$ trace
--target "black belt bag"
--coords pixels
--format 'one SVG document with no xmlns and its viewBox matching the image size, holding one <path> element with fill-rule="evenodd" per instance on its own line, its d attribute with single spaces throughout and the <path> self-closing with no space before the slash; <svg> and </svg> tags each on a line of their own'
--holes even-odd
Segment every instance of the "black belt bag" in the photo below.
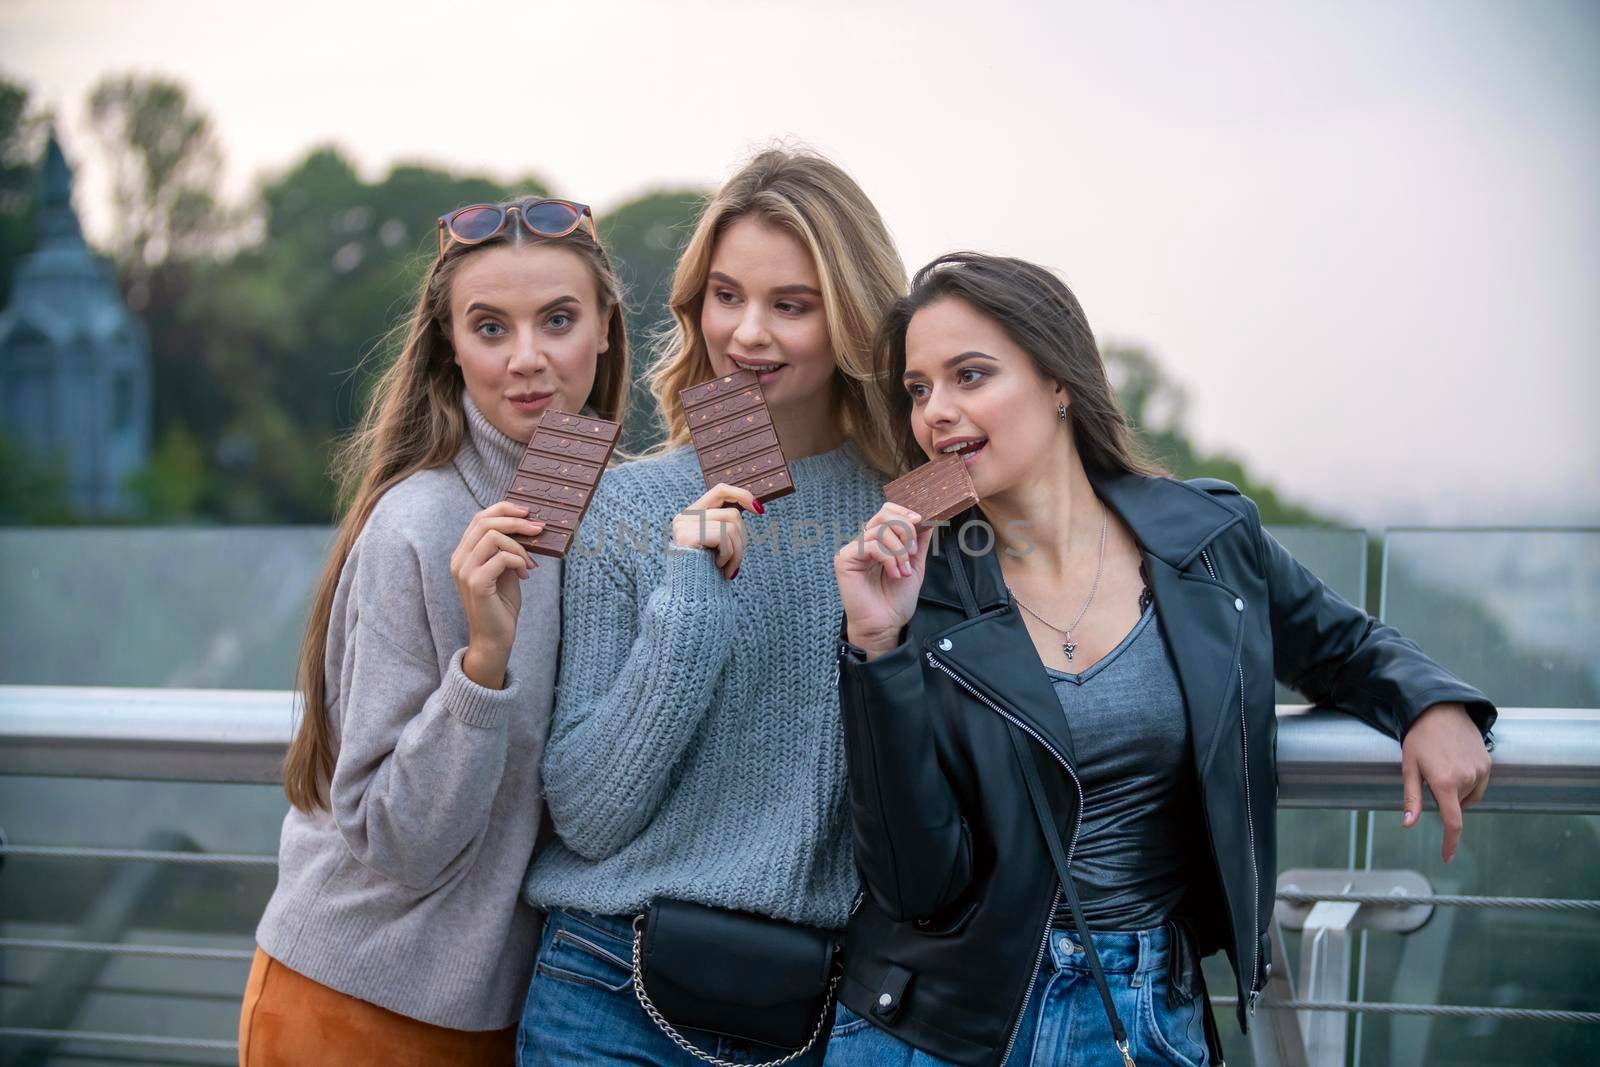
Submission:
<svg viewBox="0 0 1600 1067">
<path fill-rule="evenodd" d="M 691 1028 L 741 1040 L 796 1050 L 766 1066 L 785 1064 L 811 1051 L 831 1018 L 834 995 L 839 978 L 833 933 L 752 914 L 679 901 L 657 900 L 634 920 L 634 991 L 641 1006 L 662 1031 L 683 1049 L 713 1065 L 725 1063 L 692 1045 L 677 1028 Z"/>
</svg>

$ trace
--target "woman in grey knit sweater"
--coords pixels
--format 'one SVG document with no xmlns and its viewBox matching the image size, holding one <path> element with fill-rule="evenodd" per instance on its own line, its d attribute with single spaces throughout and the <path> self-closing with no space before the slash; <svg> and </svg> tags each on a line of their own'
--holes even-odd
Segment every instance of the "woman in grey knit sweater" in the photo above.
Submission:
<svg viewBox="0 0 1600 1067">
<path fill-rule="evenodd" d="M 278 884 L 257 931 L 258 947 L 240 1018 L 242 1066 L 507 1064 L 539 926 L 517 895 L 536 838 L 541 756 L 553 691 L 561 568 L 548 560 L 540 567 L 514 538 L 541 528 L 501 498 L 544 410 L 589 407 L 602 417 L 618 419 L 628 384 L 628 351 L 615 276 L 582 205 L 533 200 L 464 208 L 440 220 L 440 256 L 425 281 L 398 357 L 380 379 L 365 421 L 340 458 L 348 507 L 314 601 L 300 666 L 304 713 L 284 770 L 291 808 L 282 830 Z"/>
<path fill-rule="evenodd" d="M 697 1063 L 657 1027 L 635 998 L 631 980 L 632 918 L 654 899 L 685 901 L 832 929 L 844 927 L 859 886 L 849 841 L 845 760 L 832 672 L 841 608 L 831 573 L 832 552 L 877 510 L 893 446 L 877 392 L 868 387 L 872 329 L 906 284 L 902 265 L 877 212 L 848 175 L 818 156 L 774 150 L 752 159 L 707 205 L 677 267 L 670 299 L 677 329 L 651 382 L 670 434 L 664 452 L 607 472 L 567 564 L 559 690 L 545 757 L 546 802 L 557 836 L 535 859 L 524 886 L 527 901 L 549 912 L 518 1040 L 521 1064 Z M 678 397 L 683 388 L 741 369 L 758 372 L 796 489 L 764 510 L 746 491 L 721 485 L 706 492 Z M 784 1053 L 696 1030 L 683 1031 L 692 1044 L 726 1061 L 759 1062 Z"/>
</svg>

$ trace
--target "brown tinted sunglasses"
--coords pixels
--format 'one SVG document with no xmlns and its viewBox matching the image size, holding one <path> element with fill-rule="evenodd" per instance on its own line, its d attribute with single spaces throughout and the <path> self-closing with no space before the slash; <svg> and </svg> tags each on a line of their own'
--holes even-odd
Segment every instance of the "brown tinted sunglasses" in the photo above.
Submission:
<svg viewBox="0 0 1600 1067">
<path fill-rule="evenodd" d="M 593 238 L 598 242 L 592 210 L 586 205 L 560 199 L 534 198 L 504 207 L 492 204 L 468 205 L 438 218 L 439 254 L 443 256 L 447 236 L 459 243 L 471 245 L 484 242 L 501 233 L 515 216 L 530 233 L 547 238 L 565 237 L 586 222 Z"/>
</svg>

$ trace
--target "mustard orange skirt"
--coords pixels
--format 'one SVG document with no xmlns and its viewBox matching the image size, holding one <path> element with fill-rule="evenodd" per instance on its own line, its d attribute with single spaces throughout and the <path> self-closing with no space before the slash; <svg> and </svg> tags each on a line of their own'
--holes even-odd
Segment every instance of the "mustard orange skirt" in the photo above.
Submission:
<svg viewBox="0 0 1600 1067">
<path fill-rule="evenodd" d="M 257 946 L 242 1005 L 239 1039 L 239 1067 L 435 1067 L 446 1064 L 456 1067 L 509 1067 L 514 1064 L 516 1027 L 486 1032 L 453 1030 L 413 1019 L 326 987 L 273 960 Z"/>
</svg>

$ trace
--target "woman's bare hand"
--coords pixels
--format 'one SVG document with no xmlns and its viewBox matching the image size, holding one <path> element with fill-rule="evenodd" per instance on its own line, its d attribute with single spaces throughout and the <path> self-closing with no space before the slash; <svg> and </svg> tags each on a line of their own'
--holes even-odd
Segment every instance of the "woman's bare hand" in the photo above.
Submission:
<svg viewBox="0 0 1600 1067">
<path fill-rule="evenodd" d="M 751 492 L 745 489 L 722 483 L 709 490 L 673 519 L 672 529 L 674 544 L 685 549 L 702 548 L 713 552 L 716 566 L 729 579 L 736 577 L 740 568 L 747 541 L 743 521 L 743 511 L 764 514 L 764 509 Z"/>
<path fill-rule="evenodd" d="M 470 522 L 451 558 L 450 568 L 467 617 L 469 640 L 462 668 L 471 680 L 490 688 L 502 688 L 521 605 L 520 583 L 538 566 L 530 552 L 514 539 L 514 535 L 532 538 L 544 529 L 544 523 L 526 518 L 528 509 L 505 500 L 479 511 Z"/>
<path fill-rule="evenodd" d="M 893 649 L 899 642 L 900 633 L 913 614 L 925 571 L 931 537 L 926 530 L 917 529 L 922 516 L 897 504 L 887 503 L 865 525 L 862 535 L 841 548 L 835 557 L 834 568 L 847 621 L 847 640 L 874 658 Z"/>
</svg>

